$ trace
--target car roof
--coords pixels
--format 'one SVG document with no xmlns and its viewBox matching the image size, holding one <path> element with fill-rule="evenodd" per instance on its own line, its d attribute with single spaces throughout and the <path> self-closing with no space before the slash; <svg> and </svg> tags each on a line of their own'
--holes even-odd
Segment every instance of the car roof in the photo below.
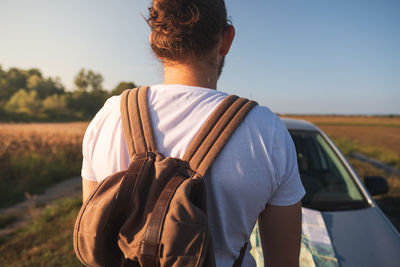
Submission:
<svg viewBox="0 0 400 267">
<path fill-rule="evenodd" d="M 311 123 L 307 121 L 296 119 L 284 118 L 280 118 L 284 124 L 285 124 L 289 131 L 290 130 L 296 130 L 315 131 L 320 131 L 318 127 Z"/>
</svg>

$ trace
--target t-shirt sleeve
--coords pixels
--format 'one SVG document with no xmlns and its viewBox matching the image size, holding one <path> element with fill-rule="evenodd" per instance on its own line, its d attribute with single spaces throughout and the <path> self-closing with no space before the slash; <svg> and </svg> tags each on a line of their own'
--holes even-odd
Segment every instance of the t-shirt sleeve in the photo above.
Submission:
<svg viewBox="0 0 400 267">
<path fill-rule="evenodd" d="M 82 148 L 82 154 L 83 158 L 82 165 L 81 174 L 82 178 L 91 181 L 97 181 L 96 177 L 92 169 L 91 159 L 92 157 L 90 152 L 93 141 L 94 136 L 93 127 L 93 123 L 94 122 L 90 123 L 86 131 L 83 139 Z"/>
<path fill-rule="evenodd" d="M 276 125 L 276 129 L 274 137 L 274 141 L 271 155 L 273 164 L 275 167 L 276 173 L 277 187 L 268 203 L 272 205 L 281 206 L 287 206 L 292 205 L 300 201 L 305 194 L 304 188 L 300 178 L 297 162 L 297 156 L 293 141 L 285 125 L 278 119 Z"/>
<path fill-rule="evenodd" d="M 86 130 L 83 140 L 82 147 L 82 155 L 83 157 L 81 173 L 82 178 L 91 181 L 100 181 L 110 174 L 115 172 L 113 163 L 113 159 L 111 156 L 105 161 L 98 155 L 108 155 L 111 153 L 109 147 L 113 147 L 107 142 L 111 142 L 118 133 L 115 129 L 116 121 L 120 121 L 120 117 L 119 105 L 120 97 L 116 96 L 111 96 L 104 104 L 102 108 L 98 111 Z M 103 174 L 107 172 L 107 175 Z"/>
</svg>

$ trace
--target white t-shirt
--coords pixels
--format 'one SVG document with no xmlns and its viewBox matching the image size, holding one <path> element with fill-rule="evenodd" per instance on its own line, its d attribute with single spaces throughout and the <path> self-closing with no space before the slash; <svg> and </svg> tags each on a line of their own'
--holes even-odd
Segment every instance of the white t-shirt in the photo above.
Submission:
<svg viewBox="0 0 400 267">
<path fill-rule="evenodd" d="M 207 204 L 209 223 L 214 245 L 217 266 L 232 266 L 242 247 L 249 238 L 258 216 L 264 209 L 267 203 L 279 206 L 287 206 L 297 203 L 305 194 L 298 171 L 295 149 L 291 138 L 286 128 L 279 118 L 266 107 L 255 106 L 235 131 L 204 177 L 207 191 Z M 211 89 L 181 85 L 156 85 L 149 88 L 148 99 L 149 112 L 157 148 L 161 155 L 181 158 L 194 136 L 214 109 L 228 94 Z M 100 181 L 112 174 L 127 168 L 130 161 L 121 121 L 120 106 L 120 96 L 112 96 L 104 105 L 87 128 L 83 142 L 83 156 L 82 177 L 87 180 Z M 256 266 L 249 252 L 249 246 L 242 266 Z"/>
</svg>

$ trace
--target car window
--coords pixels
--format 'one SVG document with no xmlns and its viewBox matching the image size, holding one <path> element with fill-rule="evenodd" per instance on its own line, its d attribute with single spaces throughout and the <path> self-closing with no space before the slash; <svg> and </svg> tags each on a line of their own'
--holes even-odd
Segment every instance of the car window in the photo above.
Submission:
<svg viewBox="0 0 400 267">
<path fill-rule="evenodd" d="M 344 210 L 362 208 L 369 206 L 358 186 L 354 181 L 354 179 L 345 166 L 342 161 L 322 135 L 318 132 L 302 131 L 290 131 L 293 140 L 296 148 L 299 170 L 302 181 L 306 191 L 306 194 L 302 201 L 303 206 L 323 211 L 332 210 Z"/>
</svg>

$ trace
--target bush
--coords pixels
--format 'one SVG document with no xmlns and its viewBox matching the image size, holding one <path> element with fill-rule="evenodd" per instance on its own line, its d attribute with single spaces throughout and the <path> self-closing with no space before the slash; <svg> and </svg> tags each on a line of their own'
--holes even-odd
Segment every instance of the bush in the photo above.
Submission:
<svg viewBox="0 0 400 267">
<path fill-rule="evenodd" d="M 82 266 L 74 254 L 72 238 L 73 225 L 81 204 L 81 199 L 72 199 L 66 198 L 55 202 L 50 205 L 43 211 L 41 215 L 37 217 L 25 227 L 10 236 L 3 239 L 0 245 L 0 266 Z"/>
</svg>

